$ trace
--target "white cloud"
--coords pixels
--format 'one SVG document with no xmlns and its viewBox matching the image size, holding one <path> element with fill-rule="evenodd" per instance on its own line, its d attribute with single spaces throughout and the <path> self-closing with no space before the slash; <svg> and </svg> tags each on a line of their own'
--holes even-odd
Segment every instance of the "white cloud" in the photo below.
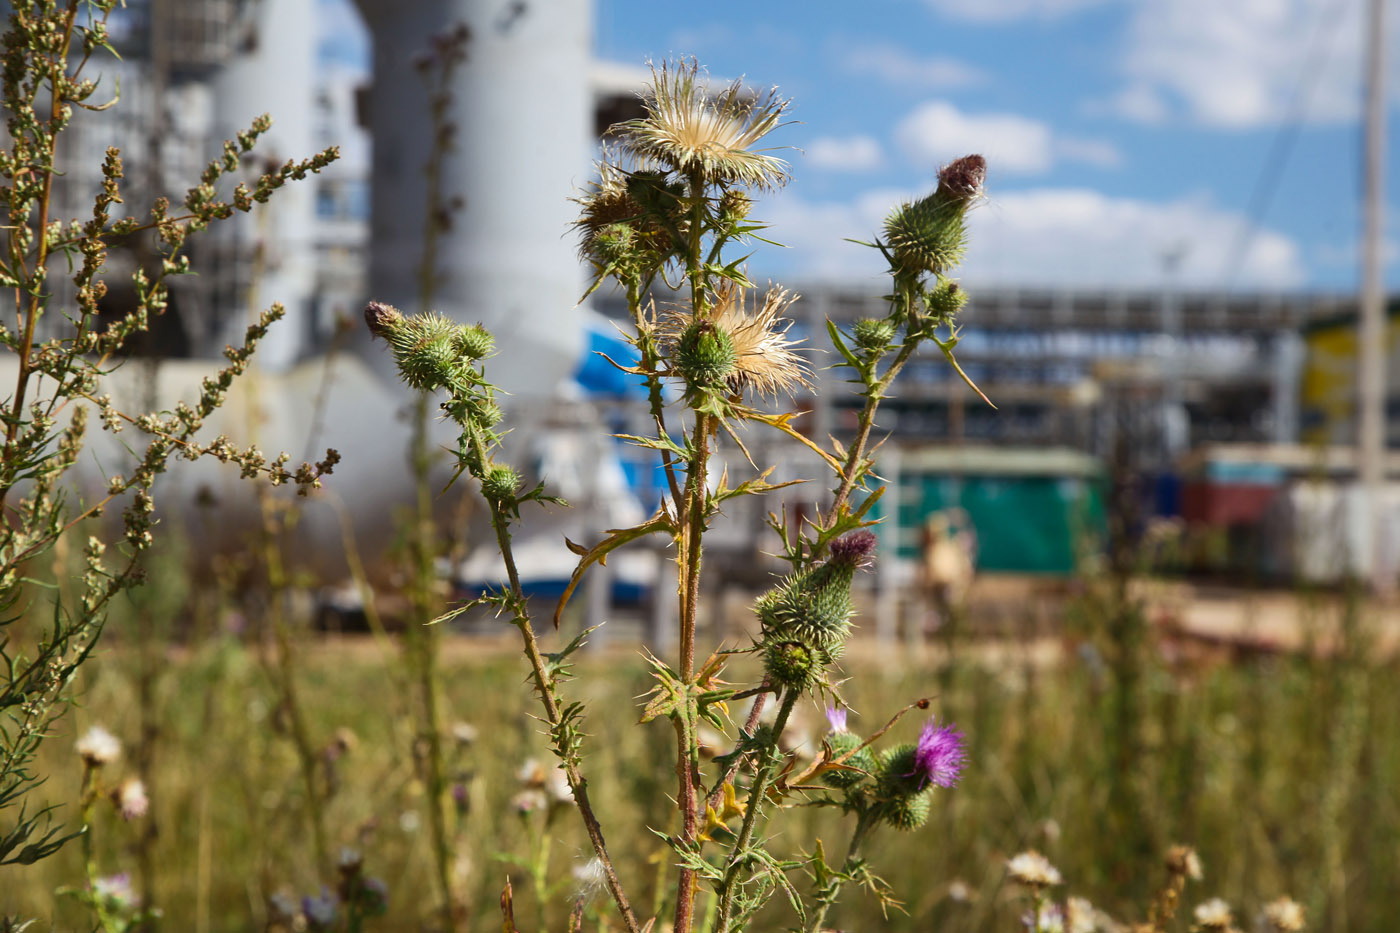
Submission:
<svg viewBox="0 0 1400 933">
<path fill-rule="evenodd" d="M 1277 123 L 1290 117 L 1302 78 L 1305 82 L 1308 123 L 1351 122 L 1358 115 L 1362 28 L 1359 17 L 1364 3 L 1331 0 L 1175 0 L 1167 2 L 1135 4 L 1121 67 L 1128 84 L 1106 103 L 1124 116 L 1146 122 L 1161 122 L 1168 114 L 1168 104 L 1193 121 L 1216 127 L 1245 128 Z M 1400 63 L 1392 56 L 1389 87 L 1400 89 Z M 1389 18 L 1390 45 L 1400 42 L 1400 17 Z"/>
<path fill-rule="evenodd" d="M 1014 114 L 969 114 L 944 101 L 929 101 L 916 108 L 895 128 L 896 139 L 912 160 L 924 163 L 941 163 L 976 151 L 986 156 L 994 171 L 1021 174 L 1045 173 L 1058 161 L 1082 162 L 1103 167 L 1120 165 L 1123 159 L 1117 149 L 1105 141 L 1059 136 L 1044 122 Z"/>
<path fill-rule="evenodd" d="M 1123 164 L 1123 156 L 1116 146 L 1104 140 L 1061 136 L 1055 140 L 1055 148 L 1057 156 L 1067 161 L 1079 162 L 1103 168 L 1117 168 Z"/>
<path fill-rule="evenodd" d="M 1177 275 L 1180 285 L 1218 288 L 1227 278 L 1221 259 L 1230 254 L 1240 232 L 1241 216 L 1198 199 L 1161 202 L 1112 197 L 1086 188 L 1042 188 L 1003 194 L 970 214 L 970 248 L 959 275 L 971 284 L 1060 284 L 1080 286 L 1152 286 L 1162 283 L 1162 250 L 1184 241 L 1191 244 Z M 890 207 L 918 192 L 883 189 L 870 191 L 847 203 L 804 201 L 790 190 L 775 198 L 764 213 L 773 238 L 794 248 L 766 258 L 791 282 L 837 280 L 879 282 L 884 264 L 877 251 L 842 241 L 842 237 L 873 238 Z M 1250 251 L 1231 280 L 1237 286 L 1275 290 L 1297 287 L 1305 280 L 1300 246 L 1296 241 L 1271 229 L 1256 230 Z"/>
<path fill-rule="evenodd" d="M 820 137 L 805 146 L 806 163 L 813 167 L 838 172 L 858 172 L 869 171 L 879 167 L 883 161 L 883 154 L 880 145 L 874 138 L 863 134 L 849 137 Z"/>
<path fill-rule="evenodd" d="M 840 66 L 848 74 L 873 76 L 894 87 L 916 89 L 960 87 L 979 83 L 986 79 L 984 73 L 975 67 L 955 59 L 940 56 L 924 57 L 914 55 L 896 45 L 888 43 L 863 43 L 844 49 L 840 56 Z"/>
<path fill-rule="evenodd" d="M 925 4 L 940 13 L 953 18 L 976 22 L 999 23 L 1029 19 L 1045 20 L 1059 17 L 1106 2 L 1106 0 L 924 0 Z"/>
</svg>

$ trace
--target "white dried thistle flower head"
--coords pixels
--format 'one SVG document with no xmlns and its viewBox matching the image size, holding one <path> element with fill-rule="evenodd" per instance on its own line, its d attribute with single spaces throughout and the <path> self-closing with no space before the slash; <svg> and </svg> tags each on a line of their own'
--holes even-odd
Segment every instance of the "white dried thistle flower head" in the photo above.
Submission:
<svg viewBox="0 0 1400 933">
<path fill-rule="evenodd" d="M 1233 924 L 1233 918 L 1231 909 L 1228 903 L 1222 899 L 1217 897 L 1198 905 L 1194 911 L 1194 917 L 1197 924 L 1207 930 L 1230 930 Z"/>
<path fill-rule="evenodd" d="M 1178 844 L 1173 846 L 1167 851 L 1166 861 L 1168 872 L 1195 881 L 1200 881 L 1203 877 L 1203 868 L 1202 863 L 1195 849 L 1189 846 Z"/>
<path fill-rule="evenodd" d="M 1271 902 L 1264 907 L 1263 913 L 1264 919 L 1268 926 L 1269 933 L 1298 933 L 1304 929 L 1305 925 L 1304 909 L 1301 905 L 1286 895 Z"/>
<path fill-rule="evenodd" d="M 121 743 L 111 732 L 99 725 L 94 725 L 80 737 L 74 748 L 87 765 L 94 768 L 101 767 L 116 760 L 121 755 Z"/>
<path fill-rule="evenodd" d="M 775 89 L 757 95 L 746 90 L 738 79 L 714 95 L 695 60 L 652 64 L 652 83 L 642 99 L 647 116 L 619 124 L 612 129 L 625 149 L 640 158 L 648 158 L 686 175 L 697 171 L 706 181 L 723 185 L 738 184 L 760 188 L 778 188 L 789 180 L 785 161 L 752 147 L 781 123 L 790 101 L 777 96 Z"/>
<path fill-rule="evenodd" d="M 794 350 L 798 344 L 787 335 L 793 321 L 783 315 L 799 297 L 784 289 L 770 286 L 761 299 L 749 301 L 748 290 L 727 280 L 717 289 L 709 320 L 715 328 L 725 334 L 733 348 L 734 364 L 727 378 L 731 389 L 738 393 L 748 389 L 762 396 L 774 397 L 781 393 L 793 394 L 799 387 L 809 387 L 810 370 L 805 360 Z M 658 325 L 657 336 L 669 353 L 673 353 L 694 320 L 690 311 L 678 310 L 666 315 Z"/>
<path fill-rule="evenodd" d="M 1026 887 L 1038 890 L 1049 886 L 1061 884 L 1062 877 L 1059 871 L 1045 856 L 1034 850 L 1027 850 L 1011 858 L 1006 865 L 1008 873 L 1013 881 Z"/>
</svg>

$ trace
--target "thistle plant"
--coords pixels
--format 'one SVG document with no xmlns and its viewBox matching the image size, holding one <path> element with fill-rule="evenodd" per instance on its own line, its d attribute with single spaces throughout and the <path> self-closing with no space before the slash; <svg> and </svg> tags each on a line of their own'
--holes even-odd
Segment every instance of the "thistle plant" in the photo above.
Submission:
<svg viewBox="0 0 1400 933">
<path fill-rule="evenodd" d="M 241 181 L 243 160 L 272 122 L 265 116 L 225 145 L 177 207 L 161 197 L 143 211 L 124 204 L 122 154 L 109 147 L 89 218 L 59 218 L 54 211 L 60 187 L 75 183 L 58 172 L 60 140 L 77 110 L 104 111 L 116 104 L 115 92 L 87 73 L 94 57 L 109 52 L 107 20 L 118 0 L 28 0 L 14 3 L 2 46 L 8 146 L 0 155 L 0 198 L 5 214 L 0 275 L 14 302 L 13 324 L 0 327 L 0 342 L 16 362 L 16 384 L 0 405 L 5 427 L 0 471 L 0 723 L 0 864 L 32 864 L 83 831 L 67 832 L 51 807 L 34 807 L 26 798 L 44 778 L 32 767 L 35 755 L 64 712 L 73 679 L 94 648 L 113 598 L 143 581 L 141 560 L 154 541 L 157 480 L 173 461 L 211 459 L 236 465 L 242 476 L 310 491 L 339 459 L 333 450 L 319 463 L 290 468 L 287 453 L 270 458 L 255 446 L 239 447 L 223 435 L 209 440 L 200 432 L 249 364 L 257 345 L 284 310 L 273 304 L 247 330 L 242 345 L 225 349 L 227 365 L 204 380 L 197 399 L 177 402 L 168 410 L 128 412 L 113 402 L 106 386 L 124 351 L 168 307 L 169 279 L 193 272 L 186 250 L 192 235 L 270 199 L 281 186 L 318 171 L 338 156 L 334 148 Z M 116 318 L 104 318 L 98 309 L 107 292 L 103 266 L 114 240 L 147 237 L 157 261 L 132 273 L 136 303 Z M 99 489 L 78 494 L 76 468 L 85 451 L 92 413 L 103 431 L 120 434 L 131 461 L 102 476 Z M 71 599 L 47 579 L 40 558 L 81 548 L 84 566 Z M 95 906 L 120 886 L 104 893 L 93 877 L 86 891 Z M 60 299 L 57 274 L 66 274 L 72 305 Z M 98 910 L 103 928 L 120 927 Z M 85 822 L 95 797 L 83 806 Z"/>
<path fill-rule="evenodd" d="M 676 824 L 654 829 L 672 851 L 676 875 L 669 902 L 675 932 L 695 928 L 697 895 L 706 888 L 708 928 L 724 933 L 740 929 L 780 890 L 805 930 L 818 930 L 847 882 L 856 882 L 889 906 L 895 899 L 861 857 L 862 845 L 876 830 L 916 830 L 965 767 L 964 737 L 950 724 L 930 719 L 915 744 L 876 748 L 888 731 L 910 710 L 930 708 L 928 699 L 911 703 L 870 736 L 860 739 L 833 713 L 833 730 L 816 759 L 803 766 L 779 744 L 795 707 L 803 698 L 843 709 L 836 670 L 854 625 L 851 591 L 856 575 L 874 559 L 869 513 L 881 496 L 870 455 L 876 412 L 899 373 L 924 344 L 931 343 L 956 367 L 957 317 L 967 296 L 950 277 L 966 246 L 965 216 L 981 195 L 986 163 L 971 155 L 943 168 L 933 194 L 894 209 L 874 247 L 887 259 L 892 285 L 886 317 L 859 322 L 849 334 L 830 324 L 827 332 L 864 401 L 853 443 L 826 447 L 802 434 L 772 402 L 809 385 L 810 370 L 785 317 L 796 297 L 778 286 L 760 289 L 730 252 L 766 240 L 752 215 L 755 197 L 788 181 L 788 164 L 761 145 L 784 121 L 790 103 L 773 91 L 752 95 L 739 82 L 711 92 L 697 63 L 655 66 L 642 117 L 615 126 L 595 183 L 578 198 L 580 252 L 596 273 L 589 292 L 611 281 L 626 294 L 636 363 L 621 367 L 647 386 L 651 432 L 621 438 L 655 453 L 666 478 L 666 496 L 644 523 L 572 547 L 580 560 L 553 618 L 556 627 L 574 589 L 608 554 L 650 535 L 666 535 L 675 546 L 679 617 L 677 658 L 648 658 L 657 682 L 641 714 L 642 723 L 667 720 L 675 733 Z M 440 409 L 458 429 L 457 471 L 479 484 L 505 565 L 506 586 L 470 604 L 491 606 L 519 629 L 550 740 L 590 839 L 597 868 L 627 931 L 649 928 L 626 895 L 587 792 L 583 704 L 566 698 L 571 659 L 587 631 L 552 655 L 541 650 L 521 585 L 510 536 L 526 505 L 557 503 L 540 484 L 528 488 L 500 450 L 502 413 L 485 370 L 492 339 L 481 327 L 371 303 L 365 315 L 370 331 L 386 340 L 407 386 L 446 395 Z M 781 490 L 753 461 L 742 435 L 748 427 L 773 431 L 813 452 L 834 476 L 829 503 L 801 526 L 769 517 L 788 571 L 754 605 L 760 633 L 749 647 L 698 646 L 697 627 L 705 534 L 729 500 Z M 847 857 L 839 868 L 826 864 L 822 843 L 803 859 L 770 850 L 769 818 L 797 804 L 839 807 L 853 822 Z M 737 686 L 720 678 L 735 653 L 751 653 L 763 666 L 760 682 Z M 700 752 L 701 727 L 737 736 L 707 776 Z M 712 485 L 710 463 L 729 452 L 753 467 L 752 475 L 731 486 L 729 469 Z M 731 722 L 731 703 L 753 700 L 743 722 Z M 513 895 L 507 890 L 505 930 L 513 930 Z M 654 300 L 669 288 L 682 296 L 674 305 Z M 770 695 L 777 703 L 771 724 L 761 718 Z M 803 870 L 813 879 L 811 893 L 799 889 Z"/>
</svg>

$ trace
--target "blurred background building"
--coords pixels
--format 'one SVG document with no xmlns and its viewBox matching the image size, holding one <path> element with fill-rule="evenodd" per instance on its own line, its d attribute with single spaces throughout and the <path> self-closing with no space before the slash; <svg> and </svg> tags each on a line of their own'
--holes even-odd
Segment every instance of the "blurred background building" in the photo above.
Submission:
<svg viewBox="0 0 1400 933">
<path fill-rule="evenodd" d="M 575 309 L 585 281 L 568 230 L 571 194 L 586 180 L 597 139 L 610 123 L 635 115 L 646 69 L 593 60 L 592 5 L 357 0 L 373 41 L 373 80 L 363 86 L 318 63 L 316 5 L 305 0 L 128 0 L 111 21 L 121 61 L 102 66 L 123 97 L 118 124 L 79 119 L 64 158 L 70 178 L 91 178 L 107 145 L 124 149 L 135 204 L 162 193 L 177 201 L 221 142 L 265 111 L 276 117 L 251 169 L 339 144 L 342 160 L 193 247 L 198 276 L 178 283 L 170 312 L 155 325 L 144 352 L 195 372 L 241 332 L 253 311 L 276 299 L 289 314 L 259 358 L 269 375 L 264 397 L 306 386 L 342 333 L 369 295 L 418 311 L 429 136 L 426 89 L 412 64 L 432 36 L 463 22 L 472 30 L 468 55 L 451 98 L 456 144 L 444 163 L 444 192 L 463 203 L 444 236 L 433 295 L 436 309 L 495 330 L 503 352 L 492 368 L 513 394 L 531 456 L 592 505 L 580 527 L 606 527 L 653 507 L 655 472 L 620 444 L 600 451 L 569 438 L 637 417 L 636 389 L 599 362 L 593 350 L 622 353 L 607 320 L 620 314 L 616 297 L 600 296 L 589 309 Z M 1107 530 L 1105 505 L 1115 484 L 1135 483 L 1139 533 L 1156 517 L 1183 528 L 1182 566 L 1333 579 L 1360 559 L 1400 563 L 1400 537 L 1392 554 L 1371 555 L 1362 541 L 1349 558 L 1298 549 L 1319 521 L 1346 539 L 1344 516 L 1354 479 L 1356 304 L 1354 296 L 1152 289 L 1037 288 L 1009 281 L 974 290 L 958 352 L 969 374 L 999 406 L 994 412 L 972 395 L 939 357 L 920 357 L 881 414 L 883 473 L 891 481 L 889 542 L 912 561 L 925 545 L 930 516 L 957 511 L 971 519 L 984 569 L 1066 574 Z M 378 493 L 401 471 L 404 397 L 387 375 L 388 358 L 359 335 L 340 358 L 319 433 L 347 457 L 336 478 L 346 498 Z M 884 313 L 878 286 L 796 285 L 810 345 L 821 347 L 827 317 L 841 325 Z M 827 371 L 819 394 L 793 400 L 813 437 L 849 436 L 856 412 Z M 763 523 L 758 509 L 736 516 L 728 543 L 735 567 L 751 567 Z M 311 416 L 282 412 L 264 446 L 301 450 Z M 1391 365 L 1390 442 L 1400 443 L 1400 365 Z M 113 283 L 141 261 L 139 243 L 112 254 Z M 805 471 L 799 450 L 768 451 L 793 476 Z M 61 207 L 75 217 L 91 209 L 76 200 Z M 107 300 L 119 311 L 124 294 L 116 287 Z"/>
</svg>

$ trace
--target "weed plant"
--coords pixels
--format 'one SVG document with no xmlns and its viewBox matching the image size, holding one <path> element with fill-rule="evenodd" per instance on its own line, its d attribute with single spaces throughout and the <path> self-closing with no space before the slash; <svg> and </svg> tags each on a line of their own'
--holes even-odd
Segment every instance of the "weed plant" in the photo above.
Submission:
<svg viewBox="0 0 1400 933">
<path fill-rule="evenodd" d="M 826 449 L 762 406 L 763 400 L 807 385 L 808 366 L 791 341 L 784 315 L 795 298 L 781 288 L 759 289 L 729 252 L 759 239 L 764 226 L 750 219 L 754 195 L 786 183 L 786 163 L 757 146 L 782 122 L 789 103 L 774 92 L 750 97 L 738 83 L 712 94 L 695 62 L 654 67 L 643 116 L 613 128 L 617 148 L 606 156 L 592 189 L 579 199 L 581 252 L 596 270 L 594 289 L 610 279 L 626 292 L 637 364 L 621 367 L 647 384 L 654 434 L 626 439 L 656 453 L 670 493 L 650 520 L 574 549 L 581 559 L 553 621 L 588 570 L 616 550 L 653 534 L 669 536 L 676 548 L 680 656 L 672 661 L 651 658 L 656 681 L 641 722 L 668 720 L 674 728 L 677 814 L 672 831 L 662 831 L 677 866 L 674 892 L 666 897 L 676 933 L 693 930 L 700 887 L 710 892 L 704 925 L 720 933 L 744 928 L 774 893 L 782 892 L 804 930 L 818 931 L 847 883 L 858 883 L 886 905 L 894 900 L 886 884 L 870 871 L 860 848 L 877 829 L 915 830 L 927 821 L 935 789 L 954 786 L 964 764 L 963 733 L 931 718 L 916 744 L 875 750 L 875 744 L 904 713 L 929 701 L 910 703 L 868 738 L 848 731 L 838 683 L 830 674 L 851 632 L 853 575 L 872 560 L 875 539 L 864 518 L 878 496 L 867 487 L 875 412 L 902 368 L 924 342 L 939 346 L 953 367 L 957 315 L 967 296 L 948 275 L 963 256 L 966 213 L 981 195 L 986 168 L 981 156 L 968 156 L 943 168 L 933 194 L 900 206 L 886 219 L 883 239 L 870 244 L 888 260 L 891 289 L 887 316 L 858 322 L 851 334 L 827 331 L 865 400 L 853 445 Z M 585 778 L 584 703 L 564 695 L 572 656 L 587 634 L 548 656 L 539 647 L 513 551 L 511 533 L 525 505 L 563 504 L 540 486 L 523 491 L 519 473 L 499 458 L 502 414 L 482 364 L 494 346 L 487 331 L 427 313 L 406 317 L 390 306 L 372 302 L 364 313 L 371 332 L 387 342 L 408 387 L 447 394 L 441 410 L 458 427 L 457 474 L 477 480 L 489 511 L 510 585 L 477 601 L 508 617 L 520 632 L 553 747 L 592 845 L 597 871 L 629 933 L 654 924 L 633 906 L 608 848 Z M 702 652 L 697 640 L 704 535 L 727 500 L 778 490 L 748 454 L 740 432 L 751 426 L 771 428 L 812 448 L 834 473 L 833 498 L 825 513 L 802 526 L 771 520 L 791 573 L 757 601 L 762 636 L 748 651 L 763 659 L 763 677 L 749 688 L 736 688 L 720 678 L 733 653 L 721 646 Z M 768 817 L 798 801 L 841 809 L 854 822 L 844 861 L 829 865 L 820 845 L 802 859 L 780 859 L 769 849 Z M 803 768 L 780 747 L 792 711 L 803 696 L 830 702 L 832 730 L 821 757 Z M 709 465 L 726 439 L 749 460 L 754 475 L 731 487 L 725 476 L 711 485 Z M 707 779 L 701 766 L 699 730 L 705 725 L 738 736 Z M 662 311 L 643 297 L 673 278 L 686 301 Z M 754 699 L 746 722 L 731 721 L 729 703 Z M 501 894 L 505 928 L 515 929 L 510 886 Z M 778 705 L 772 724 L 759 721 L 770 694 Z M 666 405 L 667 383 L 680 391 L 680 405 Z"/>
<path fill-rule="evenodd" d="M 240 449 L 223 436 L 208 441 L 199 435 L 283 309 L 274 304 L 249 327 L 242 345 L 226 349 L 227 367 L 205 380 L 198 398 L 165 411 L 127 412 L 116 405 L 105 387 L 126 350 L 168 306 L 168 279 L 192 272 L 186 248 L 191 238 L 216 223 L 267 201 L 282 185 L 318 171 L 338 156 L 334 148 L 236 184 L 244 158 L 271 124 L 265 116 L 225 146 L 177 208 L 161 197 L 143 211 L 124 204 L 122 155 L 115 147 L 106 151 L 90 218 L 56 217 L 59 187 L 73 183 L 58 172 L 60 142 L 76 111 L 106 111 L 117 103 L 116 92 L 88 74 L 94 58 L 111 53 L 106 24 L 117 0 L 34 0 L 15 4 L 3 40 L 3 89 L 8 147 L 0 155 L 0 196 L 5 216 L 0 278 L 13 303 L 12 323 L 0 327 L 0 339 L 14 368 L 14 386 L 0 405 L 6 435 L 0 457 L 0 849 L 0 866 L 34 864 L 80 836 L 86 879 L 69 893 L 92 910 L 103 930 L 128 929 L 144 921 L 151 905 L 138 906 L 128 886 L 104 881 L 92 852 L 95 811 L 109 798 L 128 816 L 145 809 L 145 788 L 129 781 L 113 787 L 108 774 L 120 744 L 105 730 L 88 732 L 78 748 L 84 763 L 79 826 L 66 825 L 53 804 L 38 805 L 31 799 L 44 778 L 34 759 L 64 712 L 71 683 L 92 652 L 114 598 L 142 582 L 142 556 L 154 543 L 156 481 L 172 461 L 212 459 L 237 465 L 242 475 L 310 490 L 338 459 L 333 450 L 320 462 L 288 470 L 289 455 L 268 459 L 255 445 Z M 132 274 L 135 303 L 116 317 L 103 317 L 104 265 L 113 241 L 148 237 L 155 261 Z M 75 484 L 93 411 L 102 430 L 115 435 L 128 428 L 125 463 L 106 462 L 98 483 Z M 77 582 L 65 579 L 68 555 L 81 548 L 84 561 Z M 73 304 L 57 300 L 66 274 Z M 107 511 L 120 514 L 120 522 L 101 521 Z"/>
</svg>

